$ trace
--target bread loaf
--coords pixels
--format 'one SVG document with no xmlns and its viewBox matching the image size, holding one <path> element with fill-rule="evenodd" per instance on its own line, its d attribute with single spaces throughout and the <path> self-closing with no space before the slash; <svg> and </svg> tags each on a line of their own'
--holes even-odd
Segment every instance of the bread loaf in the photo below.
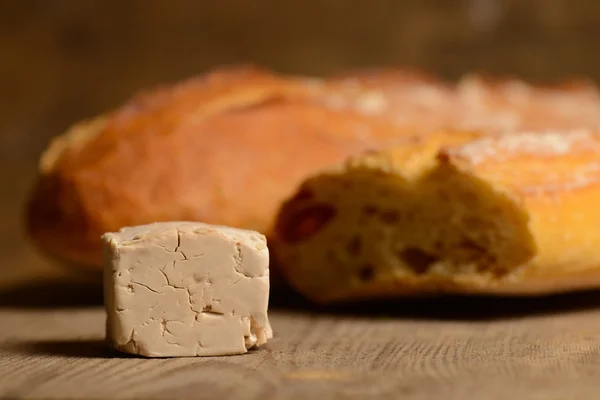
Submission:
<svg viewBox="0 0 600 400">
<path fill-rule="evenodd" d="M 300 78 L 284 78 L 254 67 L 239 67 L 214 71 L 194 79 L 139 94 L 118 109 L 88 121 L 80 122 L 52 142 L 41 158 L 40 175 L 27 210 L 28 233 L 38 247 L 55 256 L 101 271 L 101 235 L 123 227 L 170 220 L 191 220 L 268 232 L 278 205 L 307 174 L 331 164 L 342 162 L 345 157 L 368 148 L 378 146 L 401 133 L 387 120 L 373 116 L 357 107 L 351 109 L 350 96 L 357 96 L 355 92 L 347 95 L 348 105 L 328 105 L 332 101 L 325 97 L 334 91 L 319 81 Z M 352 101 L 361 102 L 360 95 Z"/>
<path fill-rule="evenodd" d="M 283 206 L 277 222 L 275 251 L 285 276 L 298 291 L 314 301 L 326 303 L 353 299 L 419 293 L 540 294 L 600 286 L 600 190 L 600 133 L 587 131 L 561 133 L 545 132 L 483 137 L 479 134 L 460 132 L 444 132 L 394 148 L 350 158 L 344 166 L 317 175 L 307 180 L 292 199 Z"/>
<path fill-rule="evenodd" d="M 242 66 L 214 70 L 195 78 L 140 93 L 118 108 L 88 121 L 79 122 L 52 142 L 40 159 L 40 174 L 27 209 L 27 231 L 37 247 L 52 255 L 101 271 L 101 235 L 128 226 L 172 220 L 188 220 L 255 230 L 270 235 L 277 210 L 284 199 L 290 196 L 303 179 L 324 168 L 342 163 L 344 159 L 370 149 L 383 148 L 401 143 L 408 137 L 425 135 L 437 129 L 451 127 L 492 133 L 523 128 L 553 127 L 566 129 L 599 125 L 598 94 L 595 87 L 584 83 L 569 87 L 537 88 L 515 80 L 490 81 L 476 76 L 467 77 L 453 85 L 421 73 L 399 69 L 383 69 L 350 73 L 325 79 L 278 75 L 257 67 Z"/>
</svg>

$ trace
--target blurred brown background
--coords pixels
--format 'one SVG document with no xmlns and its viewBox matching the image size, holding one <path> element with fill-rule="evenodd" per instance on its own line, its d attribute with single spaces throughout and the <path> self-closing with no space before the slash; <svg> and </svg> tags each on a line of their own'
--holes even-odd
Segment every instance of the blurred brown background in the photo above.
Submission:
<svg viewBox="0 0 600 400">
<path fill-rule="evenodd" d="M 47 270 L 47 262 L 25 245 L 20 225 L 22 204 L 35 174 L 37 158 L 52 136 L 61 132 L 72 122 L 118 105 L 139 88 L 161 82 L 169 82 L 202 72 L 216 65 L 252 61 L 285 72 L 328 74 L 344 68 L 386 64 L 401 64 L 421 67 L 450 78 L 473 69 L 501 73 L 516 74 L 531 80 L 544 81 L 580 74 L 600 80 L 600 3 L 596 0 L 317 0 L 287 1 L 277 0 L 151 1 L 0 0 L 0 183 L 3 189 L 0 195 L 0 246 L 3 280 L 27 279 L 28 274 L 37 274 Z"/>
</svg>

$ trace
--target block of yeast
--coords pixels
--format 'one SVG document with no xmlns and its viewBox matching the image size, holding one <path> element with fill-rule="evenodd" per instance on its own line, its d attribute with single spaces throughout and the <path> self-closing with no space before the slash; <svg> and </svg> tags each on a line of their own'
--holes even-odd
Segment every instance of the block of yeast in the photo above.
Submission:
<svg viewBox="0 0 600 400">
<path fill-rule="evenodd" d="M 125 228 L 115 233 L 107 233 L 102 236 L 105 263 L 104 292 L 107 317 L 106 333 L 108 342 L 118 351 L 150 357 L 203 356 L 229 355 L 246 353 L 248 349 L 265 344 L 272 335 L 267 313 L 269 294 L 269 254 L 265 237 L 257 232 L 190 222 L 165 222 Z"/>
<path fill-rule="evenodd" d="M 293 197 L 284 204 L 278 218 L 273 255 L 281 264 L 282 272 L 297 290 L 312 300 L 325 303 L 363 298 L 439 293 L 469 293 L 515 295 L 536 295 L 600 287 L 600 133 L 589 131 L 515 133 L 511 135 L 487 136 L 465 132 L 438 133 L 425 140 L 410 141 L 396 147 L 351 158 L 344 166 L 326 171 L 307 180 Z"/>
<path fill-rule="evenodd" d="M 388 68 L 350 72 L 341 76 L 317 79 L 276 74 L 260 68 L 240 66 L 216 69 L 194 78 L 139 93 L 119 107 L 93 119 L 77 123 L 64 134 L 54 139 L 40 158 L 39 176 L 27 207 L 27 230 L 32 241 L 46 253 L 94 271 L 100 271 L 101 261 L 100 235 L 120 228 L 160 221 L 188 220 L 255 230 L 270 235 L 277 210 L 303 180 L 322 169 L 369 149 L 386 147 L 413 135 L 424 135 L 443 127 L 496 131 L 535 128 L 574 128 L 600 125 L 600 105 L 597 88 L 588 84 L 542 88 L 513 79 L 492 80 L 471 76 L 453 84 L 416 71 Z"/>
</svg>

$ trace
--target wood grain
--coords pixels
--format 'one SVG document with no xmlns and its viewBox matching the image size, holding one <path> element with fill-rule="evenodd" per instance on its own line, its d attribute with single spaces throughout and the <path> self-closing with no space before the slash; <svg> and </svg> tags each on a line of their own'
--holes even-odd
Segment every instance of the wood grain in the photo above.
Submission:
<svg viewBox="0 0 600 400">
<path fill-rule="evenodd" d="M 275 337 L 267 346 L 242 356 L 168 359 L 142 359 L 114 353 L 104 345 L 104 311 L 98 304 L 101 297 L 100 287 L 48 281 L 16 287 L 0 292 L 0 398 L 65 399 L 130 399 L 134 398 L 157 399 L 300 399 L 315 398 L 506 399 L 598 399 L 600 366 L 600 293 L 590 293 L 531 300 L 457 299 L 397 301 L 318 309 L 295 300 L 274 298 L 271 314 Z M 67 303 L 57 295 L 61 291 L 77 292 L 79 301 Z"/>
</svg>

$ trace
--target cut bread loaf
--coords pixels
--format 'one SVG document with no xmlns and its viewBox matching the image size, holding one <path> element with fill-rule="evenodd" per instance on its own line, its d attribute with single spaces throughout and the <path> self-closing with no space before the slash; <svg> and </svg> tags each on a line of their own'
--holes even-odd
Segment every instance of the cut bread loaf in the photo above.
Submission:
<svg viewBox="0 0 600 400">
<path fill-rule="evenodd" d="M 288 281 L 301 293 L 312 300 L 323 303 L 386 296 L 443 292 L 527 295 L 558 292 L 600 286 L 600 230 L 600 134 L 578 131 L 566 133 L 522 133 L 511 135 L 483 137 L 479 134 L 459 132 L 440 133 L 393 148 L 350 158 L 344 166 L 315 176 L 304 183 L 294 197 L 284 204 L 277 220 L 275 254 Z"/>
<path fill-rule="evenodd" d="M 489 81 L 478 77 L 468 77 L 452 85 L 421 73 L 398 69 L 385 69 L 351 73 L 326 79 L 283 76 L 255 67 L 234 67 L 216 70 L 183 82 L 140 93 L 120 107 L 88 121 L 80 122 L 52 142 L 41 158 L 40 175 L 27 209 L 27 229 L 36 246 L 55 256 L 101 271 L 101 235 L 128 226 L 173 220 L 189 220 L 256 230 L 270 235 L 277 209 L 305 178 L 320 170 L 366 151 L 401 143 L 407 137 L 424 135 L 441 128 L 451 127 L 493 133 L 516 129 L 544 127 L 571 128 L 600 126 L 600 104 L 596 87 L 585 84 L 569 87 L 539 88 L 514 80 Z"/>
</svg>

